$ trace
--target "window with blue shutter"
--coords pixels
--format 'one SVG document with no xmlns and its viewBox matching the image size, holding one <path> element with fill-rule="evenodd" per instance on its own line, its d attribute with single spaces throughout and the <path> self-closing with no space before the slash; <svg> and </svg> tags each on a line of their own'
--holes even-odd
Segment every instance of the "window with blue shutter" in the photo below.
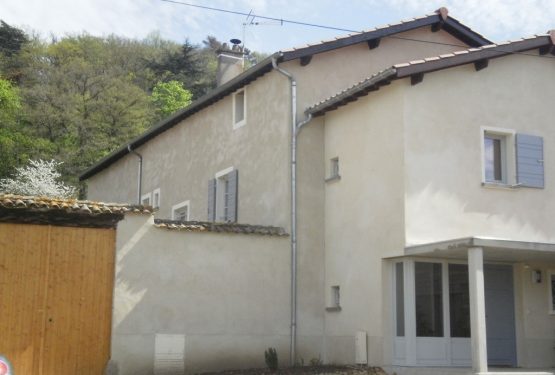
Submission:
<svg viewBox="0 0 555 375">
<path fill-rule="evenodd" d="M 237 212 L 238 184 L 238 170 L 234 170 L 227 175 L 226 174 L 227 180 L 226 188 L 225 211 L 225 222 L 237 222 Z"/>
<path fill-rule="evenodd" d="M 521 186 L 539 188 L 544 188 L 544 168 L 543 145 L 543 137 L 523 134 L 517 134 L 515 143 L 516 151 L 516 168 L 517 184 Z"/>
<path fill-rule="evenodd" d="M 208 216 L 207 220 L 210 221 L 215 221 L 216 219 L 216 188 L 217 182 L 215 178 L 210 180 L 209 179 L 208 186 Z"/>
</svg>

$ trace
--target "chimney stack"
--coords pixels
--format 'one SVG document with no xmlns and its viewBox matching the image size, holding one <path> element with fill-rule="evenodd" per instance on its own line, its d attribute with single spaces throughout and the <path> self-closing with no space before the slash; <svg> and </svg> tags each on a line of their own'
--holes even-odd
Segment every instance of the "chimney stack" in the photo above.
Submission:
<svg viewBox="0 0 555 375">
<path fill-rule="evenodd" d="M 242 73 L 244 68 L 244 56 L 243 47 L 240 46 L 241 41 L 237 39 L 233 39 L 230 41 L 232 44 L 231 49 L 227 43 L 223 43 L 220 49 L 217 50 L 218 67 L 217 74 L 217 86 L 220 86 Z"/>
</svg>

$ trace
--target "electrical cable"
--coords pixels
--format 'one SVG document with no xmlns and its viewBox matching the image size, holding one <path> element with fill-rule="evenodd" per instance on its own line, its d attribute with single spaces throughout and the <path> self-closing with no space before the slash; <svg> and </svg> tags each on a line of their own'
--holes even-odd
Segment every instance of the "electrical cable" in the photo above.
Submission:
<svg viewBox="0 0 555 375">
<path fill-rule="evenodd" d="M 174 0 L 161 0 L 159 1 L 170 3 L 219 12 L 250 17 L 276 21 L 280 22 L 282 25 L 286 23 L 310 27 L 361 34 L 366 31 L 359 31 L 331 26 L 324 25 L 273 17 L 258 15 L 252 13 L 252 9 L 249 13 L 220 8 L 206 6 L 195 4 Z M 406 41 L 440 45 L 464 48 L 465 50 L 470 48 L 464 45 L 424 40 L 402 37 L 393 35 L 389 35 L 382 38 L 398 39 Z M 494 47 L 489 50 L 511 54 L 535 57 L 548 58 L 555 58 L 555 56 L 539 55 L 522 52 L 509 51 L 501 49 L 503 47 Z"/>
</svg>

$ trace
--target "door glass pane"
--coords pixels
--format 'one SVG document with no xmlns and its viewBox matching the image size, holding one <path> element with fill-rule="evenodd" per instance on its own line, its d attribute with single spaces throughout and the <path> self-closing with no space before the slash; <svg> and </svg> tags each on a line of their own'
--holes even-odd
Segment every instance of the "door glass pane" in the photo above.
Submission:
<svg viewBox="0 0 555 375">
<path fill-rule="evenodd" d="M 405 336 L 404 317 L 404 284 L 403 263 L 396 263 L 395 273 L 396 295 L 396 332 L 397 336 L 401 337 Z"/>
<path fill-rule="evenodd" d="M 469 300 L 469 291 L 468 266 L 463 264 L 449 264 L 448 268 L 449 272 L 449 291 L 450 321 L 451 337 L 470 337 L 470 323 Z"/>
<path fill-rule="evenodd" d="M 418 337 L 443 337 L 443 312 L 442 289 L 442 265 L 438 263 L 415 262 L 415 285 L 416 317 L 416 332 Z"/>
</svg>

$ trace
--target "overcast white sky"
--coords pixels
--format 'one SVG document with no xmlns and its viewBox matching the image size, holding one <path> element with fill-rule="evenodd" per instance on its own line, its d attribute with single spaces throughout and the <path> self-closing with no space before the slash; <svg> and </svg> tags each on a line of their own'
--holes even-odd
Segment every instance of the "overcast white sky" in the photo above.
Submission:
<svg viewBox="0 0 555 375">
<path fill-rule="evenodd" d="M 271 52 L 344 34 L 342 32 L 291 25 L 266 24 L 242 27 L 246 17 L 209 11 L 156 0 L 0 0 L 0 19 L 10 24 L 39 32 L 45 36 L 51 34 L 62 35 L 85 31 L 93 35 L 115 34 L 135 38 L 143 38 L 151 31 L 159 31 L 163 37 L 182 42 L 187 38 L 194 43 L 199 43 L 208 35 L 213 35 L 224 41 L 234 38 L 245 39 L 246 46 L 253 50 Z M 175 0 L 201 5 L 257 14 L 273 17 L 327 25 L 354 30 L 366 29 L 431 13 L 442 5 L 449 9 L 449 14 L 495 42 L 543 33 L 550 29 L 555 29 L 555 0 L 341 0 Z"/>
</svg>

